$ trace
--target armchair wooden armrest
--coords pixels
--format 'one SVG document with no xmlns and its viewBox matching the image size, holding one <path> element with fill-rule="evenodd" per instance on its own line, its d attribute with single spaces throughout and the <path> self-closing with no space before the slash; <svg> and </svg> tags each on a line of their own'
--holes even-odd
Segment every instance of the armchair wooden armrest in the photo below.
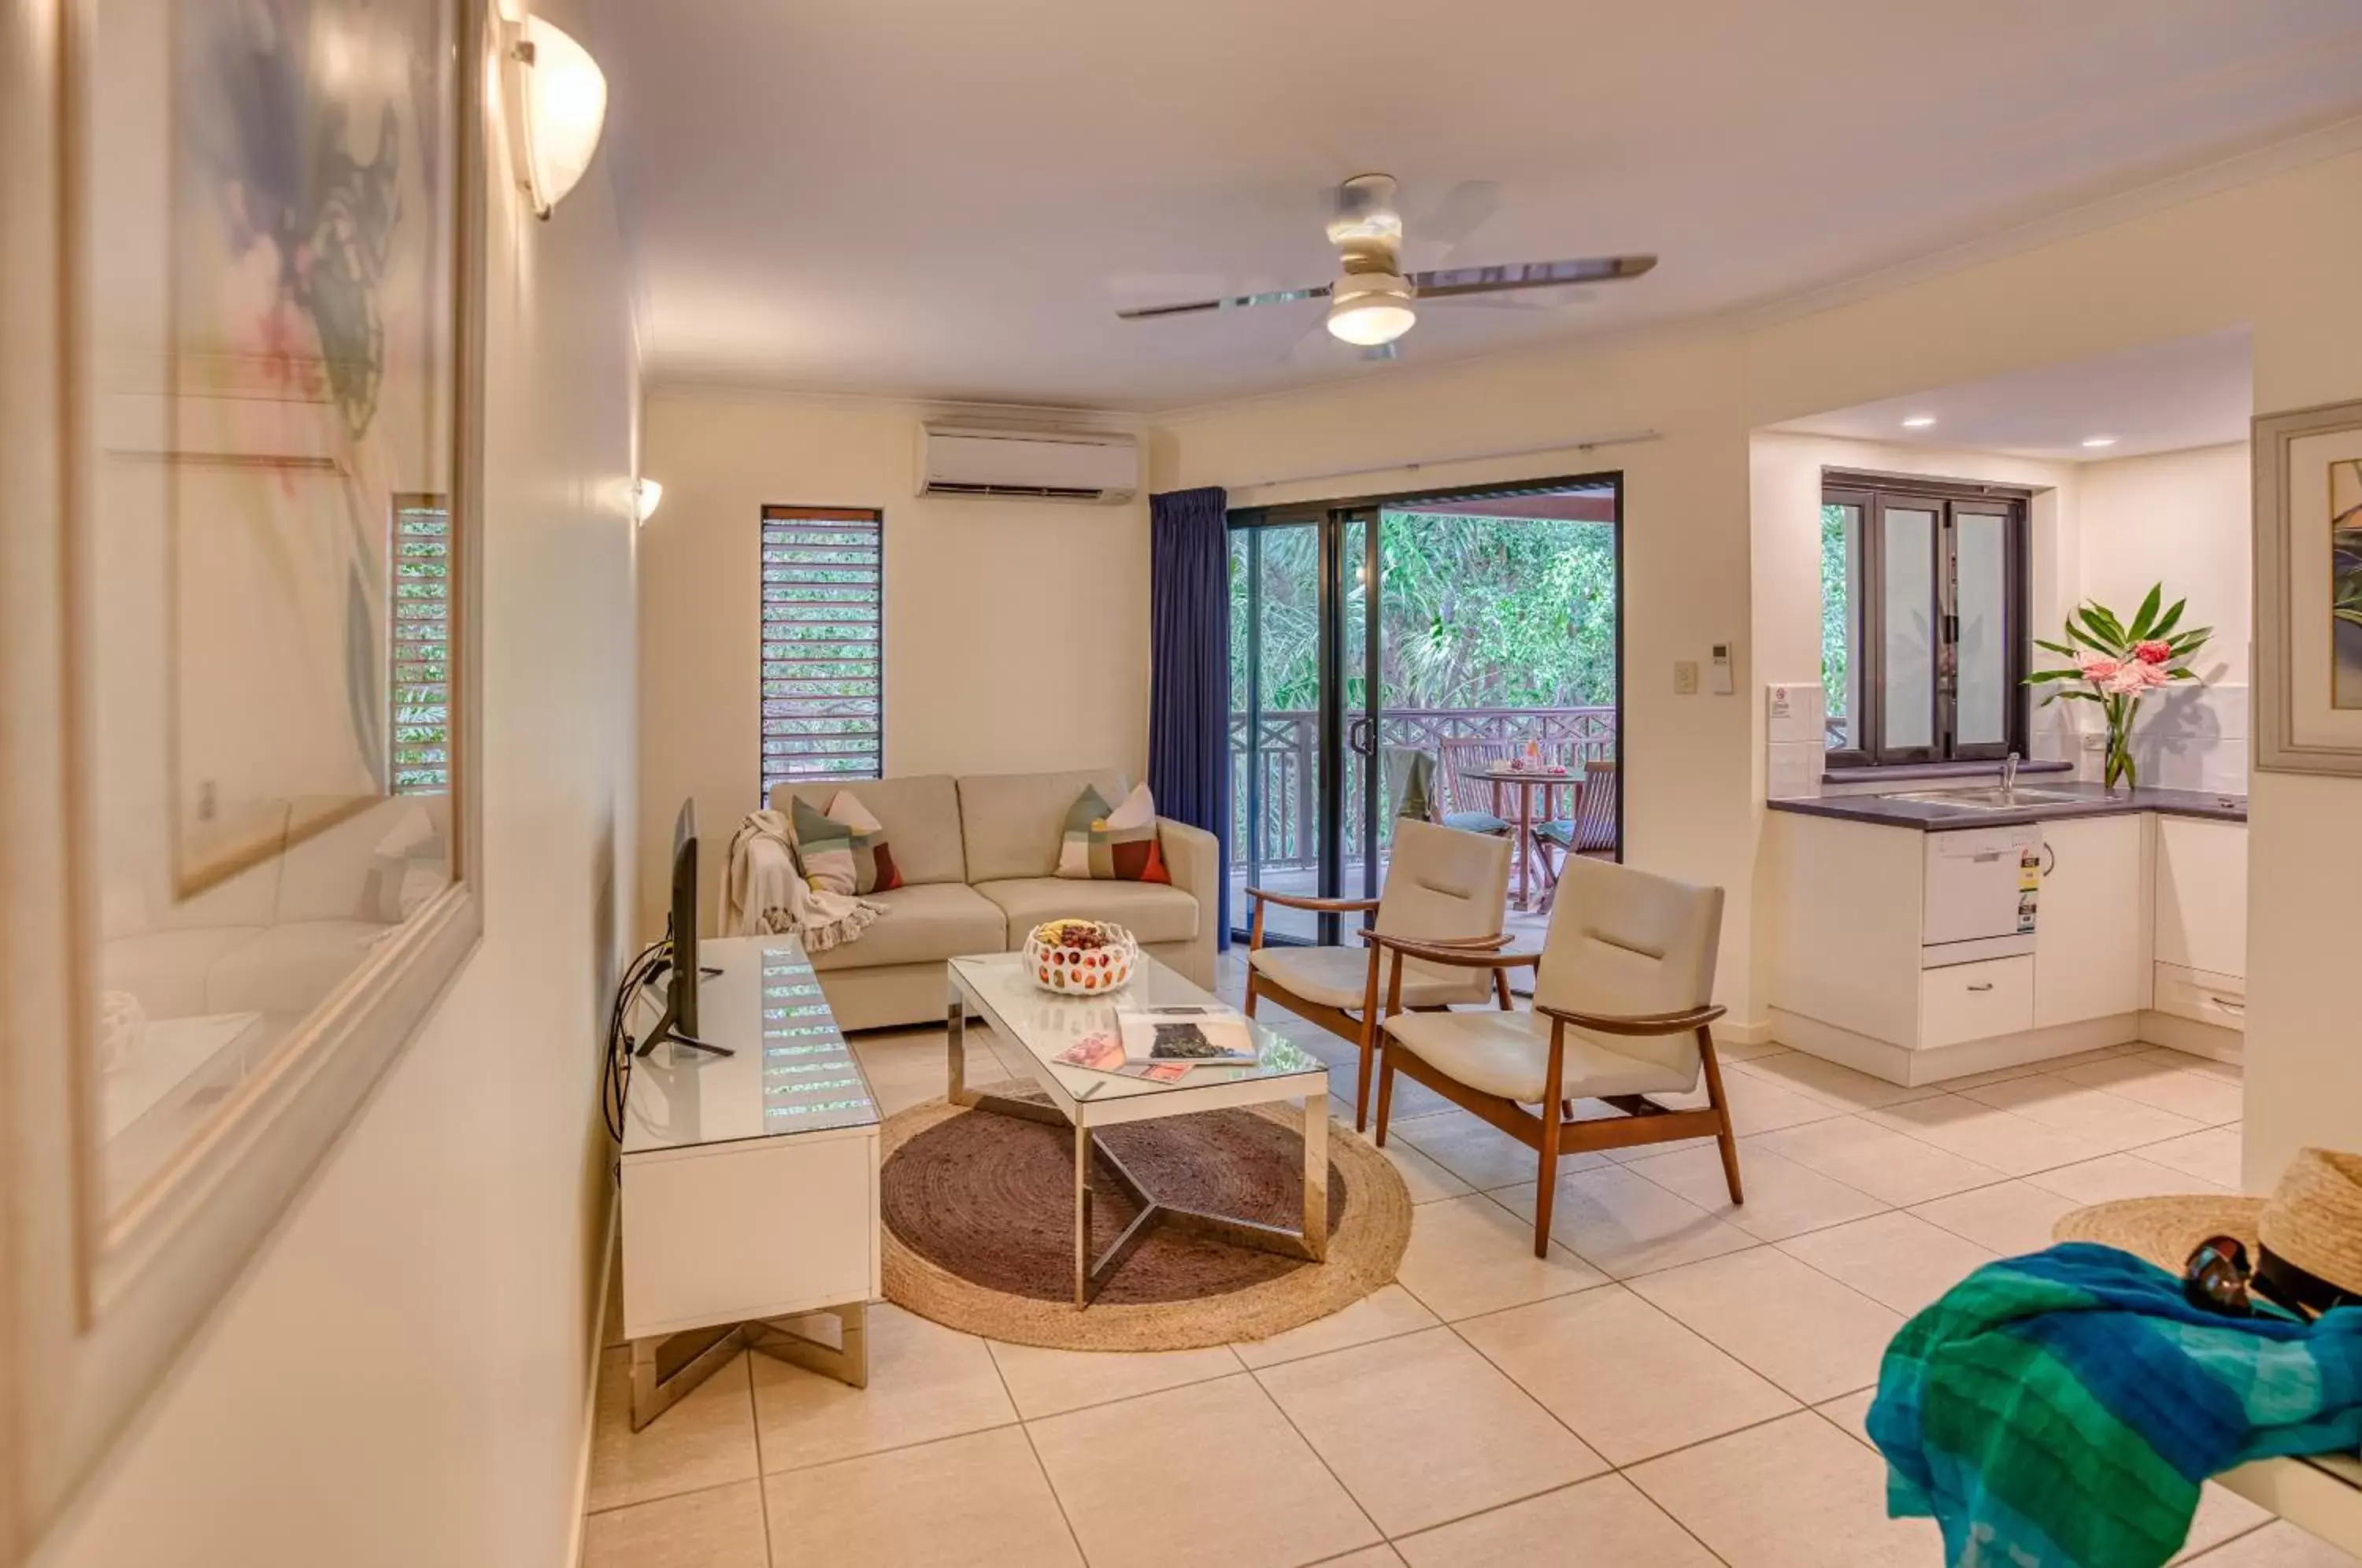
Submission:
<svg viewBox="0 0 2362 1568">
<path fill-rule="evenodd" d="M 1508 941 L 1507 937 L 1435 940 L 1420 940 L 1383 933 L 1365 927 L 1359 934 L 1374 948 L 1382 948 L 1396 954 L 1443 964 L 1472 968 L 1508 969 L 1539 964 L 1540 953 L 1505 953 L 1497 950 Z"/>
<path fill-rule="evenodd" d="M 1364 912 L 1375 911 L 1379 906 L 1379 900 L 1372 899 L 1327 899 L 1300 895 L 1290 895 L 1256 888 L 1248 888 L 1243 890 L 1251 898 L 1259 901 L 1267 901 L 1292 908 L 1318 911 Z"/>
<path fill-rule="evenodd" d="M 1683 1033 L 1701 1028 L 1724 1016 L 1727 1009 L 1710 1004 L 1672 1012 L 1632 1015 L 1598 1015 L 1551 1007 L 1536 1002 L 1534 1011 L 1562 1023 L 1600 1033 L 1641 1037 Z"/>
<path fill-rule="evenodd" d="M 1254 901 L 1249 944 L 1250 952 L 1263 947 L 1266 904 L 1275 903 L 1290 908 L 1319 912 L 1371 912 L 1380 907 L 1377 900 L 1326 899 L 1280 893 L 1251 886 L 1243 890 Z"/>
<path fill-rule="evenodd" d="M 1424 946 L 1446 947 L 1460 951 L 1486 952 L 1497 950 L 1507 944 L 1511 939 L 1507 933 L 1489 936 L 1475 936 L 1461 938 L 1397 938 L 1396 941 L 1416 941 Z M 1366 944 L 1376 946 L 1379 934 L 1374 928 L 1364 927 L 1355 933 Z"/>
</svg>

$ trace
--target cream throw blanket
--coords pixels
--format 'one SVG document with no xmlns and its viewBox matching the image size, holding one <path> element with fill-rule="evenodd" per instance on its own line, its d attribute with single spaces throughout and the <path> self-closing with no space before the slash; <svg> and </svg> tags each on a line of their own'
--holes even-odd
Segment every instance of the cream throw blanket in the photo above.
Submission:
<svg viewBox="0 0 2362 1568">
<path fill-rule="evenodd" d="M 800 937 L 808 954 L 818 954 L 852 942 L 889 911 L 882 905 L 855 897 L 814 889 L 798 876 L 788 813 L 765 809 L 749 814 L 731 841 L 726 872 L 723 924 L 724 935 L 793 933 Z"/>
</svg>

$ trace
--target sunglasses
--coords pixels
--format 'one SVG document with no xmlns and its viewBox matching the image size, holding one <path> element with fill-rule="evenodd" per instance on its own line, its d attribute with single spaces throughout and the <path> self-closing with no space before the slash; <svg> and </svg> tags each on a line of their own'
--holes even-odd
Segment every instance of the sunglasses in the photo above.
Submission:
<svg viewBox="0 0 2362 1568">
<path fill-rule="evenodd" d="M 2266 1252 L 2260 1264 L 2252 1263 L 2246 1246 L 2236 1238 L 2220 1235 L 2202 1241 L 2187 1259 L 2182 1279 L 2182 1295 L 2191 1305 L 2228 1316 L 2253 1317 L 2260 1310 L 2310 1321 L 2329 1309 L 2362 1304 L 2362 1298 Z"/>
</svg>

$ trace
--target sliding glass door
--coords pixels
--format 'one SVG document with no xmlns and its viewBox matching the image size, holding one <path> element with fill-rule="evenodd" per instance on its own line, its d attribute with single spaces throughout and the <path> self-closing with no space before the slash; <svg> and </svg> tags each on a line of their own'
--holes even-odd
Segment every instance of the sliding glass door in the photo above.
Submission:
<svg viewBox="0 0 2362 1568">
<path fill-rule="evenodd" d="M 1329 899 L 1374 897 L 1380 873 L 1373 837 L 1377 786 L 1374 623 L 1368 610 L 1375 570 L 1374 514 L 1361 508 L 1256 513 L 1234 525 L 1231 537 L 1233 813 L 1233 881 L 1295 896 Z M 1280 941 L 1335 943 L 1346 933 L 1340 916 L 1274 905 L 1266 911 L 1266 937 Z M 1253 917 L 1253 900 L 1233 899 L 1234 918 L 1242 932 Z"/>
<path fill-rule="evenodd" d="M 1603 478 L 1503 492 L 1400 497 L 1236 512 L 1231 537 L 1233 923 L 1243 933 L 1255 913 L 1248 887 L 1308 898 L 1374 898 L 1383 885 L 1399 799 L 1414 769 L 1424 775 L 1434 812 L 1465 821 L 1529 806 L 1534 826 L 1554 821 L 1559 836 L 1518 835 L 1526 873 L 1512 917 L 1542 918 L 1556 864 L 1567 852 L 1620 857 L 1620 573 L 1616 480 Z M 1363 916 L 1266 905 L 1266 941 L 1349 943 Z M 1529 754 L 1573 775 L 1551 790 L 1496 786 L 1473 775 Z"/>
</svg>

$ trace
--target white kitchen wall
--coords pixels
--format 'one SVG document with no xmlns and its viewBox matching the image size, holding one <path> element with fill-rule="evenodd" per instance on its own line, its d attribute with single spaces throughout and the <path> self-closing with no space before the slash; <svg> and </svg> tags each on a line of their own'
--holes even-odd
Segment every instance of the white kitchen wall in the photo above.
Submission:
<svg viewBox="0 0 2362 1568">
<path fill-rule="evenodd" d="M 2128 615 L 2154 584 L 2163 583 L 2166 601 L 2188 597 L 2183 627 L 2212 625 L 2215 633 L 2192 666 L 2202 683 L 2173 688 L 2145 700 L 2136 723 L 2134 752 L 2141 783 L 2148 786 L 2246 793 L 2248 778 L 2252 556 L 2250 449 L 2242 442 L 2085 465 L 2081 470 L 2081 593 Z M 2095 705 L 2060 703 L 2055 709 L 2071 709 L 2087 734 L 2099 730 Z M 2100 773 L 2088 747 L 2081 755 L 2090 776 Z"/>
</svg>

